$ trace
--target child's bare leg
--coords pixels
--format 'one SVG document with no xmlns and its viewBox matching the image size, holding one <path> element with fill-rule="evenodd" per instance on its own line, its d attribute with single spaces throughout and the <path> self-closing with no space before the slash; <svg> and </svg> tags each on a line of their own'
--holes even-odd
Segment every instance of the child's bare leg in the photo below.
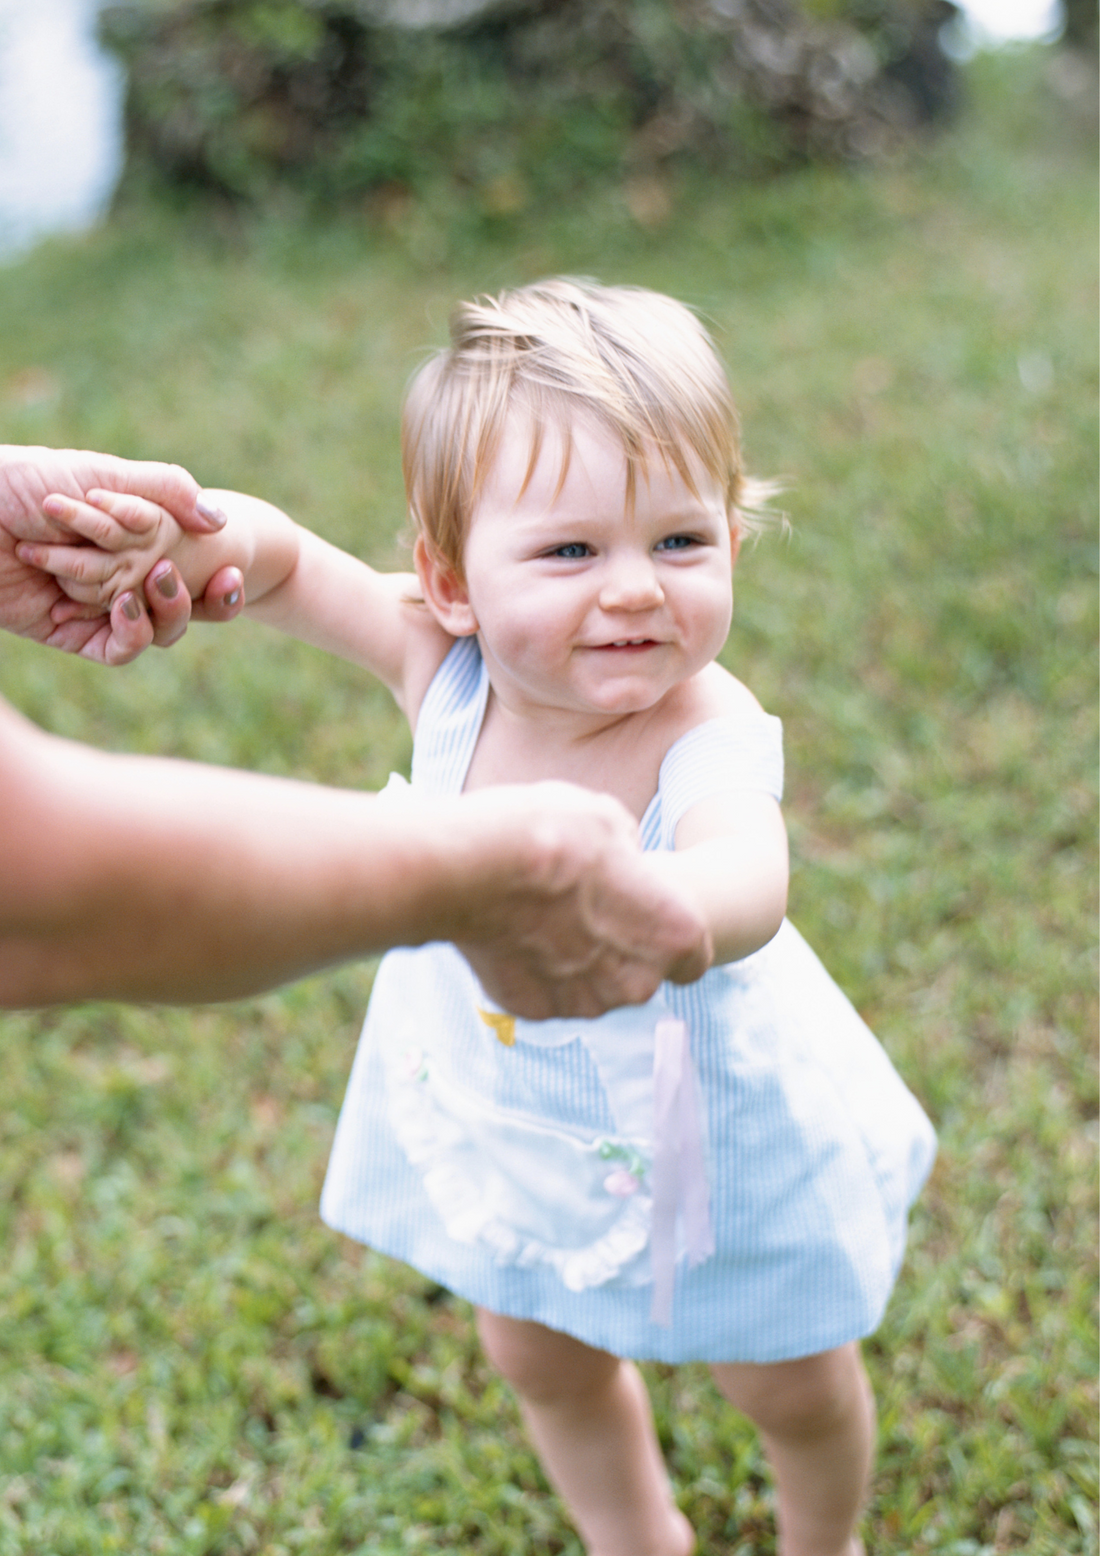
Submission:
<svg viewBox="0 0 1100 1556">
<path fill-rule="evenodd" d="M 568 1506 L 590 1556 L 689 1556 L 695 1544 L 689 1523 L 675 1506 L 656 1437 L 648 1396 L 642 1378 L 633 1364 L 541 1325 L 478 1310 L 479 1333 L 489 1359 L 516 1390 L 530 1435 L 549 1479 Z"/>
<path fill-rule="evenodd" d="M 779 1548 L 783 1556 L 858 1556 L 863 1549 L 854 1531 L 866 1497 L 874 1447 L 875 1417 L 873 1397 L 856 1343 L 800 1360 L 766 1365 L 720 1364 L 711 1369 L 721 1393 L 756 1424 L 776 1478 Z"/>
</svg>

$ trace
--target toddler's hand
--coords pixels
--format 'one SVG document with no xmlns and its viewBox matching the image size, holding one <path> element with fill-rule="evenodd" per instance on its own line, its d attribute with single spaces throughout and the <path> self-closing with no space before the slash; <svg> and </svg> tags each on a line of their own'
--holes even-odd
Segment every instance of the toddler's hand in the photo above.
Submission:
<svg viewBox="0 0 1100 1556">
<path fill-rule="evenodd" d="M 179 546 L 184 533 L 170 513 L 156 503 L 128 494 L 91 490 L 82 501 L 58 494 L 49 495 L 42 503 L 42 511 L 81 539 L 73 545 L 20 542 L 15 551 L 21 561 L 51 574 L 72 602 L 94 614 L 102 614 L 123 594 L 139 592 L 149 573 Z M 65 619 L 63 607 L 54 620 Z"/>
</svg>

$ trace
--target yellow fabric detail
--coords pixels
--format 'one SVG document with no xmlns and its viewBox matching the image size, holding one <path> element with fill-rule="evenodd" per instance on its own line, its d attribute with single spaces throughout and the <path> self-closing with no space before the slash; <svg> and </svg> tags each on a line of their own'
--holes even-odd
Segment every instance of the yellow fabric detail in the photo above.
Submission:
<svg viewBox="0 0 1100 1556">
<path fill-rule="evenodd" d="M 478 1013 L 483 1022 L 493 1031 L 500 1042 L 507 1047 L 515 1046 L 515 1032 L 516 1018 L 508 1013 L 487 1011 L 478 1007 Z"/>
</svg>

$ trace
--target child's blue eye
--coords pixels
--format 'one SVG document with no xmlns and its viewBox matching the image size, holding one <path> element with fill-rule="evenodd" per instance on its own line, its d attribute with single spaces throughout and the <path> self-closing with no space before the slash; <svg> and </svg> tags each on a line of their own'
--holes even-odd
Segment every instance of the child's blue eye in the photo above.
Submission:
<svg viewBox="0 0 1100 1556">
<path fill-rule="evenodd" d="M 588 554 L 588 547 L 583 543 L 576 542 L 563 545 L 554 549 L 553 556 L 569 560 L 580 560 Z"/>
<path fill-rule="evenodd" d="M 696 544 L 695 537 L 688 535 L 675 535 L 666 538 L 659 543 L 656 549 L 670 551 L 687 549 Z"/>
</svg>

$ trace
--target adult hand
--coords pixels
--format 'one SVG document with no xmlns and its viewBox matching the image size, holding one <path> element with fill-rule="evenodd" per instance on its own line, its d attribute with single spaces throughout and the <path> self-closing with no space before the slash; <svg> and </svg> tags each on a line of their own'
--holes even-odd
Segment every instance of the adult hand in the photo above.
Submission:
<svg viewBox="0 0 1100 1556">
<path fill-rule="evenodd" d="M 164 647 L 182 635 L 193 613 L 196 619 L 227 620 L 243 605 L 242 579 L 235 569 L 225 569 L 212 579 L 202 601 L 193 606 L 174 565 L 162 561 L 146 581 L 144 600 L 132 593 L 116 601 L 110 616 L 92 615 L 69 602 L 53 578 L 20 561 L 14 552 L 17 541 L 71 542 L 72 536 L 63 523 L 42 510 L 50 493 L 79 499 L 92 488 L 136 493 L 164 504 L 184 528 L 197 533 L 219 530 L 225 519 L 202 502 L 199 485 L 181 467 L 149 462 L 135 462 L 89 452 L 0 445 L 0 628 L 111 666 L 129 662 L 153 642 Z"/>
<path fill-rule="evenodd" d="M 599 1015 L 609 1008 L 649 1000 L 664 979 L 685 983 L 699 978 L 714 958 L 709 931 L 697 907 L 648 865 L 639 845 L 637 824 L 614 799 L 560 783 L 480 790 L 461 799 L 467 826 L 480 809 L 495 846 L 501 851 L 501 872 L 495 882 L 473 869 L 466 882 L 469 931 L 448 933 L 467 957 L 488 993 L 502 1007 L 528 1019 Z"/>
</svg>

